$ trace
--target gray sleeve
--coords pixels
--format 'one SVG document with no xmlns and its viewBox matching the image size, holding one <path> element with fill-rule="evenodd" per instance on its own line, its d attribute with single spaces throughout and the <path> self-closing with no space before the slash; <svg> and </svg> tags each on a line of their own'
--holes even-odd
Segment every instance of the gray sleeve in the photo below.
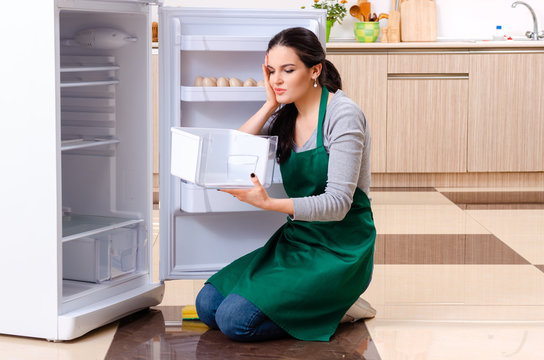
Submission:
<svg viewBox="0 0 544 360">
<path fill-rule="evenodd" d="M 327 117 L 331 116 L 323 127 L 325 148 L 328 144 L 329 159 L 328 168 L 328 179 L 326 188 L 324 193 L 316 196 L 293 198 L 294 213 L 291 219 L 307 221 L 338 221 L 343 219 L 351 207 L 353 196 L 359 180 L 364 148 L 365 150 L 366 121 L 362 112 L 353 101 L 342 101 L 332 108 L 327 110 Z"/>
</svg>

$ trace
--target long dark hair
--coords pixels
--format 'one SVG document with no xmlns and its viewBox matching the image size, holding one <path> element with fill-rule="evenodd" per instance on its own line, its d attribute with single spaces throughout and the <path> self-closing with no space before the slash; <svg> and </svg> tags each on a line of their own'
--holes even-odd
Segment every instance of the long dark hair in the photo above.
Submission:
<svg viewBox="0 0 544 360">
<path fill-rule="evenodd" d="M 277 34 L 269 41 L 267 53 L 274 47 L 279 45 L 292 48 L 308 69 L 318 64 L 322 64 L 322 69 L 318 81 L 320 85 L 325 87 L 333 93 L 342 88 L 340 74 L 333 64 L 325 58 L 326 54 L 317 36 L 311 31 L 305 28 L 299 27 L 295 27 L 286 29 Z M 272 124 L 269 131 L 270 135 L 278 135 L 278 146 L 276 155 L 279 163 L 283 163 L 288 159 L 293 148 L 295 123 L 298 111 L 294 103 L 289 103 L 279 108 L 273 115 Z"/>
</svg>

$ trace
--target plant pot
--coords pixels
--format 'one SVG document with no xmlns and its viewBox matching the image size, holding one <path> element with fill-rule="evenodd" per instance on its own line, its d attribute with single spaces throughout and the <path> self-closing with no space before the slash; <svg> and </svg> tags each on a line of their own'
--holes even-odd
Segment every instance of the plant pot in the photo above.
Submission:
<svg viewBox="0 0 544 360">
<path fill-rule="evenodd" d="M 329 20 L 327 20 L 326 23 L 326 42 L 329 42 L 329 38 L 331 29 L 333 25 L 333 21 Z"/>
</svg>

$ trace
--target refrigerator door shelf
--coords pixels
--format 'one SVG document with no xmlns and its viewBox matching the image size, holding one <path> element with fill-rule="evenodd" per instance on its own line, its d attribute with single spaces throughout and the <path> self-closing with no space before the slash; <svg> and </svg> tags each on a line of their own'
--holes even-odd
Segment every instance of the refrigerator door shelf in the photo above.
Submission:
<svg viewBox="0 0 544 360">
<path fill-rule="evenodd" d="M 115 138 L 107 139 L 103 139 L 97 138 L 89 140 L 82 138 L 77 138 L 75 139 L 62 140 L 61 151 L 65 151 L 95 147 L 99 146 L 116 144 L 120 142 L 120 140 Z"/>
<path fill-rule="evenodd" d="M 180 44 L 181 50 L 192 51 L 255 51 L 262 52 L 266 51 L 270 37 L 268 36 L 232 36 L 210 35 L 182 35 Z"/>
<path fill-rule="evenodd" d="M 181 86 L 181 100 L 191 102 L 206 102 L 210 101 L 221 102 L 229 102 L 266 101 L 266 95 L 263 87 L 205 87 Z"/>
</svg>

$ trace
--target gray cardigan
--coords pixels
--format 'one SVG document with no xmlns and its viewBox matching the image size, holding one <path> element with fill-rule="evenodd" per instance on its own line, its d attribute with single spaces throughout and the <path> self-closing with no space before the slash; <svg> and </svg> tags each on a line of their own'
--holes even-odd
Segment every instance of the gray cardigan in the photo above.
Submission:
<svg viewBox="0 0 544 360">
<path fill-rule="evenodd" d="M 338 90 L 334 95 L 327 106 L 323 127 L 323 141 L 325 149 L 329 154 L 328 177 L 325 193 L 315 196 L 293 198 L 294 209 L 293 220 L 312 221 L 337 221 L 342 220 L 350 209 L 356 186 L 369 196 L 370 179 L 370 152 L 371 138 L 365 116 L 359 107 L 342 91 Z M 295 145 L 295 152 L 307 151 L 316 147 L 317 128 L 313 133 L 305 144 L 300 149 Z"/>
</svg>

